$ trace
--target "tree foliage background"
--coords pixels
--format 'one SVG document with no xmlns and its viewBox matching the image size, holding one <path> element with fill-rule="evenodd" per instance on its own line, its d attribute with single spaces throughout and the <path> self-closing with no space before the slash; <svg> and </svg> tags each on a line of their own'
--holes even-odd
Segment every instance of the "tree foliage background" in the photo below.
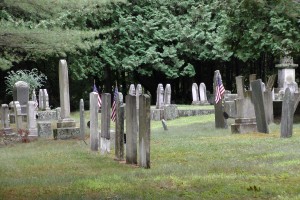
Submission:
<svg viewBox="0 0 300 200">
<path fill-rule="evenodd" d="M 112 92 L 112 86 L 117 82 L 122 92 L 127 93 L 129 85 L 133 83 L 141 83 L 154 99 L 157 83 L 171 83 L 173 97 L 176 103 L 191 103 L 191 84 L 204 82 L 212 92 L 212 79 L 214 70 L 220 68 L 226 89 L 234 90 L 234 76 L 241 75 L 247 77 L 250 73 L 255 73 L 265 81 L 267 76 L 278 72 L 274 67 L 283 53 L 288 51 L 294 58 L 295 62 L 299 63 L 300 41 L 300 7 L 299 2 L 291 0 L 176 0 L 132 0 L 126 1 L 106 0 L 62 0 L 58 1 L 34 0 L 16 2 L 12 0 L 3 0 L 0 4 L 0 66 L 3 78 L 9 70 L 36 68 L 49 77 L 45 87 L 49 90 L 50 100 L 53 106 L 59 106 L 57 78 L 58 59 L 66 58 L 69 65 L 71 97 L 71 101 L 78 102 L 80 98 L 88 99 L 94 79 L 101 88 L 101 92 Z M 74 108 L 78 107 L 75 102 Z"/>
</svg>

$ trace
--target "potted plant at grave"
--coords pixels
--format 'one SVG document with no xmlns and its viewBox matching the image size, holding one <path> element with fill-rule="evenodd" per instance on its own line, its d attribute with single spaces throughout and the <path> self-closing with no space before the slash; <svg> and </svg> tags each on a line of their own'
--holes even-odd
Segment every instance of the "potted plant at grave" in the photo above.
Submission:
<svg viewBox="0 0 300 200">
<path fill-rule="evenodd" d="M 29 94 L 32 94 L 33 90 L 34 90 L 43 86 L 43 83 L 47 80 L 47 76 L 44 74 L 43 73 L 39 73 L 37 69 L 35 68 L 30 71 L 31 70 L 25 70 L 11 71 L 7 73 L 9 74 L 5 77 L 6 91 L 8 95 L 12 95 L 13 93 L 14 84 L 19 81 L 23 81 L 29 84 Z"/>
</svg>

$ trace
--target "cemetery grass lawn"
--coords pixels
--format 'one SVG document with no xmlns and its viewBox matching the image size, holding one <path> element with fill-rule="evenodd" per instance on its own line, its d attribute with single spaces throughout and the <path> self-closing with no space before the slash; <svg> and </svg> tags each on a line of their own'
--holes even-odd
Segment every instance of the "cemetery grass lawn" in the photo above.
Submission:
<svg viewBox="0 0 300 200">
<path fill-rule="evenodd" d="M 167 122 L 169 130 L 164 132 L 160 121 L 151 121 L 151 169 L 144 169 L 114 161 L 114 151 L 107 155 L 89 151 L 89 146 L 79 140 L 63 140 L 41 139 L 37 141 L 25 144 L 18 144 L 6 147 L 0 148 L 0 199 L 152 199 L 300 199 L 300 124 L 295 124 L 293 138 L 283 139 L 279 138 L 279 126 L 275 124 L 270 126 L 271 134 L 231 134 L 230 129 L 224 130 L 214 128 L 214 115 L 208 115 L 181 118 Z"/>
</svg>

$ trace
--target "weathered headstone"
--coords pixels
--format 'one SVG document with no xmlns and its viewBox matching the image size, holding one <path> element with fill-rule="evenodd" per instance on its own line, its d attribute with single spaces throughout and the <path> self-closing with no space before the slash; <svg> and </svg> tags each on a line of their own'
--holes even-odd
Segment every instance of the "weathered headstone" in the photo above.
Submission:
<svg viewBox="0 0 300 200">
<path fill-rule="evenodd" d="M 43 89 L 39 89 L 39 109 L 44 110 L 44 94 Z"/>
<path fill-rule="evenodd" d="M 32 91 L 31 101 L 34 101 L 35 103 L 35 110 L 39 109 L 38 108 L 38 103 L 36 95 L 35 90 Z"/>
<path fill-rule="evenodd" d="M 9 119 L 10 123 L 14 124 L 16 120 L 15 112 L 14 108 L 15 110 L 14 101 L 11 101 L 8 106 L 9 106 Z"/>
<path fill-rule="evenodd" d="M 164 105 L 164 89 L 162 84 L 158 84 L 157 91 L 156 106 L 157 109 L 162 109 Z"/>
<path fill-rule="evenodd" d="M 199 95 L 198 85 L 195 83 L 193 83 L 192 86 L 192 99 L 193 97 L 192 105 L 195 105 L 200 104 Z"/>
<path fill-rule="evenodd" d="M 43 89 L 43 99 L 44 97 L 43 104 L 44 104 L 43 109 L 46 110 L 50 110 L 49 103 L 49 98 L 48 94 L 47 89 Z"/>
<path fill-rule="evenodd" d="M 236 79 L 236 85 L 238 97 L 239 98 L 243 99 L 245 95 L 245 91 L 244 78 L 243 76 L 237 76 Z"/>
<path fill-rule="evenodd" d="M 135 96 L 136 94 L 136 90 L 134 84 L 131 84 L 129 90 L 128 94 Z"/>
<path fill-rule="evenodd" d="M 291 137 L 293 132 L 293 125 L 294 107 L 294 96 L 292 92 L 291 92 L 289 88 L 286 88 L 284 98 L 282 104 L 282 108 L 281 125 L 280 123 L 281 129 L 281 137 L 284 138 Z"/>
<path fill-rule="evenodd" d="M 101 121 L 101 134 L 100 143 L 101 153 L 109 153 L 110 151 L 110 130 L 111 104 L 111 94 L 109 93 L 102 93 L 101 98 L 102 96 L 102 102 Z"/>
<path fill-rule="evenodd" d="M 80 136 L 83 141 L 85 138 L 85 124 L 84 109 L 84 103 L 83 99 L 80 99 Z"/>
<path fill-rule="evenodd" d="M 126 98 L 126 112 L 125 110 L 126 118 L 126 163 L 129 164 L 137 164 L 137 122 L 136 97 L 131 95 L 127 95 Z"/>
<path fill-rule="evenodd" d="M 136 94 L 137 105 L 137 109 L 139 109 L 139 102 L 138 104 L 139 100 L 139 96 L 142 95 L 142 88 L 141 84 L 137 84 L 136 90 L 135 94 Z"/>
<path fill-rule="evenodd" d="M 94 92 L 91 92 L 90 95 L 90 138 L 91 150 L 94 151 L 98 151 L 99 144 L 99 140 L 98 123 L 98 109 L 99 111 L 98 102 L 98 93 Z"/>
<path fill-rule="evenodd" d="M 123 95 L 120 98 L 120 94 L 122 94 L 122 93 L 119 92 L 119 96 L 118 100 L 116 103 L 116 117 L 115 136 L 115 159 L 121 161 L 119 160 L 124 160 L 124 120 L 125 118 L 124 114 L 125 106 L 123 103 Z"/>
<path fill-rule="evenodd" d="M 164 105 L 166 106 L 171 104 L 171 85 L 169 84 L 167 84 L 164 92 Z"/>
<path fill-rule="evenodd" d="M 36 120 L 35 103 L 34 101 L 28 101 L 27 108 L 27 129 L 29 134 L 27 135 L 31 138 L 33 138 L 38 137 L 38 133 Z"/>
<path fill-rule="evenodd" d="M 214 103 L 215 113 L 215 127 L 218 128 L 227 128 L 227 121 L 224 117 L 223 115 L 223 111 L 224 111 L 222 103 L 222 99 L 217 103 Z M 214 81 L 213 83 L 214 93 L 216 96 L 217 79 L 219 78 L 221 81 L 221 76 L 219 70 L 216 70 L 214 73 Z M 223 98 L 225 97 L 221 97 Z"/>
<path fill-rule="evenodd" d="M 257 127 L 257 131 L 263 133 L 269 133 L 269 130 L 267 120 L 267 116 L 266 109 L 264 105 L 264 101 L 263 88 L 261 79 L 259 79 L 252 82 L 251 81 L 252 93 L 252 97 L 254 105 L 255 112 L 256 118 Z"/>
<path fill-rule="evenodd" d="M 13 93 L 13 100 L 19 102 L 21 108 L 21 112 L 22 114 L 26 114 L 27 112 L 27 104 L 29 100 L 29 84 L 23 81 L 19 81 L 14 84 Z"/>
<path fill-rule="evenodd" d="M 273 89 L 273 88 L 276 78 L 276 76 L 278 75 L 274 74 L 270 76 L 269 76 L 266 86 L 266 90 L 272 91 Z"/>
<path fill-rule="evenodd" d="M 209 104 L 207 99 L 206 88 L 205 84 L 204 83 L 200 83 L 199 88 L 199 94 L 200 100 L 200 104 Z"/>
<path fill-rule="evenodd" d="M 23 123 L 22 116 L 21 107 L 18 101 L 14 101 L 14 109 L 15 113 L 16 129 L 18 130 L 23 129 Z"/>
<path fill-rule="evenodd" d="M 165 131 L 169 130 L 168 129 L 166 121 L 163 119 L 162 120 L 162 125 Z"/>
<path fill-rule="evenodd" d="M 9 114 L 9 108 L 7 104 L 2 104 L 1 107 L 1 117 L 2 127 L 2 131 L 6 134 L 11 134 L 12 132 L 12 128 L 10 127 Z"/>
<path fill-rule="evenodd" d="M 141 95 L 139 101 L 140 105 L 139 114 L 139 166 L 146 168 L 150 168 L 150 132 L 151 134 L 150 127 L 150 97 L 147 95 Z"/>
<path fill-rule="evenodd" d="M 256 76 L 256 74 L 250 74 L 249 77 L 249 90 L 252 90 L 251 86 L 251 82 L 257 79 Z"/>
<path fill-rule="evenodd" d="M 68 69 L 66 60 L 60 60 L 59 63 L 59 79 L 60 95 L 61 117 L 62 118 L 58 120 L 57 125 L 57 129 L 54 129 L 53 133 L 54 135 L 54 139 L 67 139 L 79 137 L 80 133 L 80 128 L 76 127 L 76 123 L 75 120 L 70 117 L 70 101 L 69 86 Z"/>
<path fill-rule="evenodd" d="M 272 123 L 274 120 L 273 110 L 273 106 L 272 91 L 268 89 L 266 89 L 263 94 L 264 96 L 264 106 L 266 110 L 266 115 L 268 124 Z"/>
</svg>

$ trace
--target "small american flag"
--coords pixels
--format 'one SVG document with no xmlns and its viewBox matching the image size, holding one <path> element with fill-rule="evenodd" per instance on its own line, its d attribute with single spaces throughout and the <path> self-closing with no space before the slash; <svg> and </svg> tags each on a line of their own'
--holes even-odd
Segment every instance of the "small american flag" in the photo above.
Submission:
<svg viewBox="0 0 300 200">
<path fill-rule="evenodd" d="M 94 84 L 93 88 L 93 92 L 94 92 L 98 93 L 98 106 L 100 110 L 102 103 L 102 102 L 100 94 L 99 95 L 97 88 L 95 84 Z"/>
<path fill-rule="evenodd" d="M 217 75 L 216 86 L 215 101 L 216 104 L 221 100 L 223 95 L 225 91 L 225 89 L 222 83 L 221 76 L 219 75 Z"/>
<path fill-rule="evenodd" d="M 114 123 L 116 120 L 116 106 L 118 95 L 118 89 L 116 85 L 114 93 L 114 97 L 112 107 L 111 119 Z"/>
</svg>

